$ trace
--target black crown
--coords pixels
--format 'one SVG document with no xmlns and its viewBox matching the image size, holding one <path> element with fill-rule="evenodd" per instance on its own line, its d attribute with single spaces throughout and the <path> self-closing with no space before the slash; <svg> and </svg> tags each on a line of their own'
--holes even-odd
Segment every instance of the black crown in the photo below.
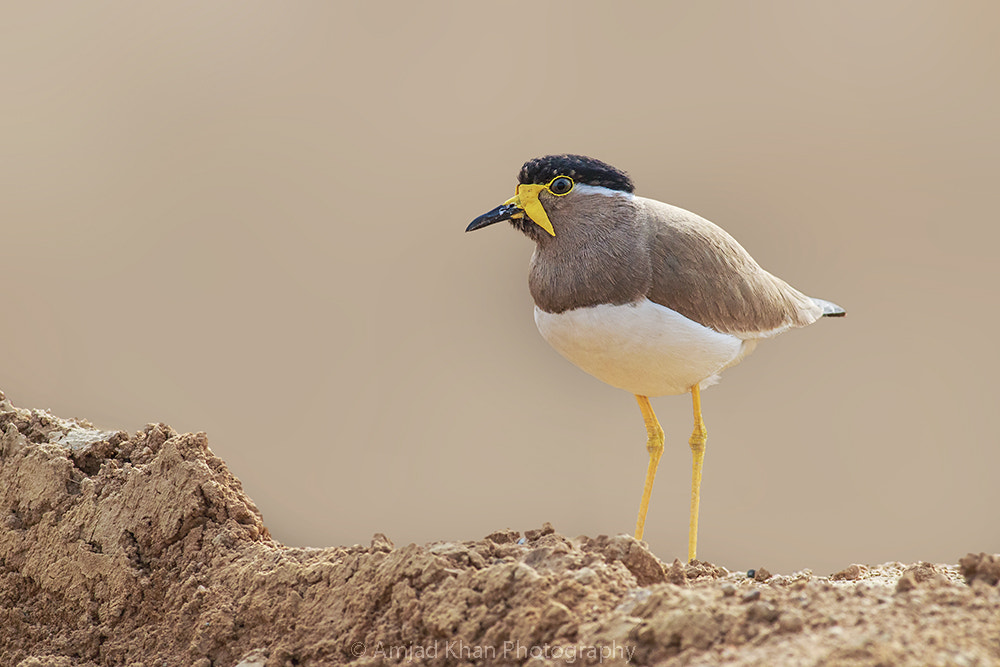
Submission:
<svg viewBox="0 0 1000 667">
<path fill-rule="evenodd" d="M 558 176 L 568 176 L 578 183 L 607 188 L 630 193 L 634 192 L 634 186 L 627 173 L 602 161 L 587 156 L 568 154 L 560 154 L 541 157 L 530 160 L 523 165 L 518 177 L 520 184 L 546 184 Z"/>
</svg>

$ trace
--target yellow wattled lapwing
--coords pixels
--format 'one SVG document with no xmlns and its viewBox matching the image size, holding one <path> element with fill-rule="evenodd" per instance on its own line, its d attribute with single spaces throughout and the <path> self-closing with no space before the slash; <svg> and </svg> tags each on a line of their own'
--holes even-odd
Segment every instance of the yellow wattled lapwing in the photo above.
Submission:
<svg viewBox="0 0 1000 667">
<path fill-rule="evenodd" d="M 740 244 L 720 227 L 684 209 L 634 195 L 632 181 L 626 173 L 592 157 L 564 154 L 536 158 L 523 164 L 514 198 L 472 221 L 466 232 L 507 220 L 537 244 L 530 263 L 529 288 L 535 303 L 535 324 L 546 341 L 572 363 L 606 383 L 634 394 L 644 417 L 648 435 L 649 462 L 635 532 L 636 539 L 642 539 L 652 486 L 665 437 L 647 398 L 691 392 L 694 411 L 694 429 L 689 442 L 693 458 L 688 560 L 696 559 L 700 484 L 707 434 L 701 415 L 700 390 L 718 381 L 721 372 L 744 359 L 760 341 L 789 329 L 809 325 L 824 316 L 844 316 L 845 310 L 830 302 L 808 297 L 761 268 Z"/>
</svg>

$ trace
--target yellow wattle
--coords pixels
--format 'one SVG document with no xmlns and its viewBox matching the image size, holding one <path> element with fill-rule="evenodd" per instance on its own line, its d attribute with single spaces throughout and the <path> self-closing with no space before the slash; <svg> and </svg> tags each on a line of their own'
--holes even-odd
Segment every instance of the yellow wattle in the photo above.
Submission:
<svg viewBox="0 0 1000 667">
<path fill-rule="evenodd" d="M 519 184 L 517 187 L 517 194 L 505 203 L 513 203 L 519 206 L 524 210 L 526 215 L 536 224 L 541 227 L 552 236 L 556 236 L 551 223 L 539 199 L 539 193 L 548 186 L 536 184 Z"/>
</svg>

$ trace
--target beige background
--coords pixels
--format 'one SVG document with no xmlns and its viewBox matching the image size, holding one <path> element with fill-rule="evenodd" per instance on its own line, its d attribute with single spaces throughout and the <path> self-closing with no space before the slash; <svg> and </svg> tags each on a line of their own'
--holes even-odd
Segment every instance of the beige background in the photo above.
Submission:
<svg viewBox="0 0 1000 667">
<path fill-rule="evenodd" d="M 644 427 L 632 397 L 589 378 L 551 351 L 535 331 L 525 277 L 531 244 L 505 224 L 465 236 L 466 223 L 510 196 L 522 161 L 549 152 L 591 153 L 631 172 L 640 193 L 694 210 L 730 230 L 764 266 L 804 291 L 845 305 L 850 315 L 769 341 L 704 395 L 709 436 L 699 555 L 728 567 L 829 572 L 853 562 L 954 561 L 969 550 L 1000 551 L 997 412 L 999 47 L 996 4 L 907 2 L 674 4 L 542 3 L 488 7 L 466 3 L 171 3 L 6 3 L 0 11 L 1 387 L 14 402 L 131 430 L 160 419 L 180 430 L 203 430 L 261 508 L 275 537 L 293 545 L 364 543 L 379 530 L 399 543 L 478 538 L 498 528 L 533 528 L 548 520 L 567 535 L 631 531 L 646 463 Z M 647 526 L 648 541 L 664 560 L 685 554 L 689 484 L 690 401 L 676 397 L 654 400 L 668 437 Z"/>
</svg>

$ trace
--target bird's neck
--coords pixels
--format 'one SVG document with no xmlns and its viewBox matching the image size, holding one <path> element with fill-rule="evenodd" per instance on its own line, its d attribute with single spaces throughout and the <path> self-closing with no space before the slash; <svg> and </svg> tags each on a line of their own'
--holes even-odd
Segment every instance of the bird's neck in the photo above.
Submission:
<svg viewBox="0 0 1000 667">
<path fill-rule="evenodd" d="M 618 304 L 630 303 L 642 298 L 648 291 L 651 280 L 650 253 L 642 236 L 631 233 L 632 220 L 619 220 L 614 226 L 602 221 L 578 220 L 570 227 L 559 230 L 555 237 L 539 240 L 532 258 L 529 279 L 529 289 L 537 306 L 547 312 L 557 313 L 573 309 L 607 303 Z"/>
</svg>

